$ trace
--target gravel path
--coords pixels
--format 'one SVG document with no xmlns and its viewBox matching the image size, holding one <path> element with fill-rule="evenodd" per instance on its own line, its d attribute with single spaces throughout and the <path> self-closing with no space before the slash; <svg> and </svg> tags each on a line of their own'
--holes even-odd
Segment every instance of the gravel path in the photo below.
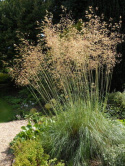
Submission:
<svg viewBox="0 0 125 166">
<path fill-rule="evenodd" d="M 8 155 L 9 144 L 13 139 L 16 135 L 17 134 L 21 131 L 21 126 L 24 126 L 28 123 L 24 120 L 17 120 L 19 121 L 15 121 L 4 123 L 0 123 L 0 166 L 11 166 L 12 158 L 12 157 L 9 153 Z"/>
</svg>

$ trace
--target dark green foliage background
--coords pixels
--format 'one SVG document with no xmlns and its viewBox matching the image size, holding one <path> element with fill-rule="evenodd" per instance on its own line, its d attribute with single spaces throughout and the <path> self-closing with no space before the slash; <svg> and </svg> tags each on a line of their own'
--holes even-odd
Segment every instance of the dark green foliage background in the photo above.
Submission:
<svg viewBox="0 0 125 166">
<path fill-rule="evenodd" d="M 0 60 L 2 60 L 4 60 L 10 66 L 12 63 L 13 65 L 13 60 L 15 56 L 16 52 L 14 49 L 14 44 L 18 45 L 21 42 L 17 36 L 17 34 L 21 37 L 23 37 L 28 40 L 31 41 L 36 42 L 37 40 L 37 35 L 39 32 L 39 30 L 35 28 L 37 28 L 38 27 L 37 22 L 38 20 L 39 22 L 43 21 L 46 11 L 50 5 L 50 1 L 48 0 L 47 1 L 41 0 L 7 0 L 3 1 L 0 1 L 0 44 L 1 42 L 0 49 Z M 2 69 L 4 66 L 2 62 L 2 61 L 1 61 L 0 65 Z"/>
</svg>

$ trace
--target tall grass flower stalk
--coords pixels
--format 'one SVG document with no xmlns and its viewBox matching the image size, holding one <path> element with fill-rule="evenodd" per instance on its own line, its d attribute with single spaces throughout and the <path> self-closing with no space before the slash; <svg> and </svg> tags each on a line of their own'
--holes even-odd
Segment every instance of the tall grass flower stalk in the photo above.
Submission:
<svg viewBox="0 0 125 166">
<path fill-rule="evenodd" d="M 53 117 L 57 120 L 51 122 L 46 130 L 41 136 L 45 149 L 47 149 L 51 156 L 63 159 L 67 162 L 67 165 L 77 166 L 90 165 L 90 161 L 96 159 L 103 165 L 123 165 L 123 160 L 117 159 L 124 154 L 124 148 L 125 128 L 119 123 L 106 118 L 104 114 L 106 103 L 106 95 L 109 88 L 112 70 L 116 63 L 116 57 L 121 56 L 116 52 L 117 44 L 122 42 L 122 36 L 119 32 L 121 22 L 113 25 L 112 23 L 108 24 L 103 20 L 103 15 L 100 17 L 96 15 L 91 6 L 87 12 L 86 10 L 86 17 L 89 21 L 84 22 L 80 19 L 76 25 L 69 15 L 62 15 L 60 22 L 54 25 L 52 21 L 52 15 L 48 13 L 42 27 L 42 33 L 44 33 L 44 38 L 40 39 L 37 46 L 32 45 L 23 39 L 22 45 L 19 46 L 18 49 L 22 58 L 17 60 L 11 74 L 15 79 L 16 83 L 22 85 L 26 85 L 30 87 L 32 92 L 39 102 L 43 101 L 50 104 L 56 117 Z M 41 107 L 43 107 L 43 103 L 41 103 Z M 46 109 L 44 113 L 48 113 Z M 44 41 L 44 47 L 42 46 Z"/>
<path fill-rule="evenodd" d="M 79 19 L 80 31 L 77 27 L 74 21 L 70 17 L 70 15 L 62 16 L 60 22 L 54 26 L 52 22 L 52 17 L 49 13 L 45 18 L 42 29 L 45 37 L 40 40 L 37 46 L 34 46 L 28 43 L 28 41 L 23 40 L 21 45 L 17 48 L 20 52 L 21 59 L 16 60 L 16 64 L 11 72 L 12 76 L 14 77 L 17 84 L 24 85 L 29 85 L 38 91 L 38 92 L 42 97 L 45 101 L 52 98 L 53 95 L 58 97 L 57 88 L 63 91 L 67 96 L 69 89 L 72 91 L 77 91 L 77 93 L 88 93 L 88 97 L 93 96 L 93 92 L 99 93 L 101 94 L 108 90 L 110 79 L 109 81 L 109 77 L 114 66 L 116 62 L 116 56 L 119 56 L 116 51 L 117 44 L 122 42 L 122 35 L 119 33 L 120 23 L 113 25 L 110 22 L 109 26 L 103 19 L 98 16 L 94 14 L 93 10 L 90 6 L 89 11 L 86 11 L 86 16 L 89 21 L 85 22 Z M 44 40 L 44 48 L 40 46 Z"/>
</svg>

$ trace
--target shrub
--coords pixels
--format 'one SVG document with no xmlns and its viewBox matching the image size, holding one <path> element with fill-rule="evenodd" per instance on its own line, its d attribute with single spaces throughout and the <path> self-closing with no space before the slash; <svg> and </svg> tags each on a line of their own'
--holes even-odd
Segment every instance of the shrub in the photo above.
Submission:
<svg viewBox="0 0 125 166">
<path fill-rule="evenodd" d="M 38 140 L 28 140 L 26 141 L 21 142 L 23 141 L 19 142 L 21 141 L 19 141 L 11 147 L 14 151 L 14 155 L 15 157 L 14 161 L 13 166 L 52 166 L 50 165 L 57 166 L 64 166 L 64 164 L 60 162 L 57 162 L 56 159 L 50 160 L 49 159 L 49 155 L 45 154 L 43 149 L 41 145 Z"/>
<path fill-rule="evenodd" d="M 115 117 L 120 119 L 124 119 L 125 117 L 125 92 L 121 93 L 122 92 L 114 92 L 116 93 L 111 93 L 108 95 L 108 99 L 107 112 L 110 116 Z"/>
<path fill-rule="evenodd" d="M 10 144 L 12 146 L 14 144 L 19 140 L 23 141 L 31 139 L 35 139 L 42 133 L 47 129 L 48 123 L 51 123 L 49 122 L 54 121 L 50 118 L 45 116 L 41 116 L 39 113 L 35 113 L 35 114 L 28 115 L 26 116 L 29 122 L 27 125 L 28 126 L 23 126 L 21 127 L 22 131 L 18 133 Z"/>
</svg>

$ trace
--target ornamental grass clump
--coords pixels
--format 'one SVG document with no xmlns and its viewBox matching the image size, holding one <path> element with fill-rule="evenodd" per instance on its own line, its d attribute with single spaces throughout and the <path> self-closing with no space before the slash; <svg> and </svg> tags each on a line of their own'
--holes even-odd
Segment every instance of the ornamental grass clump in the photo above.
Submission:
<svg viewBox="0 0 125 166">
<path fill-rule="evenodd" d="M 96 161 L 97 165 L 118 166 L 124 166 L 125 156 L 125 127 L 120 123 L 116 121 L 112 121 L 111 119 L 107 119 L 102 112 L 100 112 L 101 106 L 98 102 L 94 108 L 94 105 L 86 104 L 82 100 L 78 100 L 72 103 L 68 102 L 65 106 L 65 111 L 61 111 L 57 118 L 48 125 L 44 133 L 41 134 L 41 138 L 43 147 L 47 150 L 51 157 L 55 157 L 59 159 L 63 159 L 67 166 L 90 166 L 92 161 Z"/>
<path fill-rule="evenodd" d="M 124 150 L 125 128 L 120 122 L 116 122 L 106 118 L 104 114 L 107 99 L 106 95 L 110 85 L 111 74 L 116 62 L 116 57 L 121 56 L 116 52 L 117 44 L 122 42 L 123 36 L 118 32 L 122 23 L 112 24 L 113 23 L 108 24 L 103 20 L 103 16 L 101 17 L 95 15 L 93 9 L 90 7 L 86 14 L 88 21 L 86 22 L 79 20 L 80 29 L 78 29 L 75 23 L 71 18 L 70 15 L 62 16 L 60 22 L 57 24 L 53 24 L 51 15 L 49 14 L 45 17 L 45 21 L 43 22 L 42 31 L 44 34 L 44 38 L 40 39 L 37 46 L 34 46 L 25 41 L 19 47 L 21 59 L 18 58 L 11 73 L 17 84 L 28 86 L 35 97 L 40 101 L 44 102 L 46 106 L 50 106 L 54 115 L 55 115 L 54 120 L 48 124 L 47 129 L 41 133 L 41 138 L 43 146 L 50 155 L 52 157 L 56 157 L 60 159 L 64 159 L 67 165 L 77 166 L 90 165 L 91 161 L 96 160 L 103 165 L 123 165 L 124 161 Z M 45 113 L 51 113 L 48 109 L 44 109 Z M 42 46 L 44 41 L 44 47 Z"/>
</svg>

